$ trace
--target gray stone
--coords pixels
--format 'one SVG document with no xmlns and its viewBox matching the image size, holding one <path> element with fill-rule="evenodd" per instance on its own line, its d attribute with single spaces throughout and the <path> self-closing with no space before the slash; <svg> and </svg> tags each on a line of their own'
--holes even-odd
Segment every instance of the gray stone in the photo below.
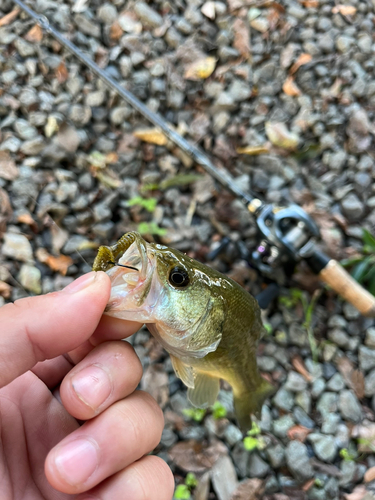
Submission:
<svg viewBox="0 0 375 500">
<path fill-rule="evenodd" d="M 325 390 L 326 384 L 325 380 L 322 378 L 318 378 L 313 382 L 312 387 L 311 394 L 314 399 L 317 399 L 323 392 Z"/>
<path fill-rule="evenodd" d="M 294 425 L 294 419 L 289 415 L 285 415 L 280 418 L 273 421 L 273 433 L 278 437 L 286 437 L 287 435 L 288 430 Z"/>
<path fill-rule="evenodd" d="M 32 44 L 28 42 L 22 38 L 18 38 L 14 43 L 17 50 L 22 57 L 27 57 L 32 56 L 35 52 L 35 45 Z"/>
<path fill-rule="evenodd" d="M 27 290 L 35 294 L 41 294 L 42 290 L 41 283 L 41 273 L 39 269 L 32 265 L 28 264 L 23 264 L 20 271 L 18 278 L 22 286 Z"/>
<path fill-rule="evenodd" d="M 289 469 L 293 476 L 300 482 L 304 482 L 314 476 L 314 472 L 310 463 L 306 446 L 302 443 L 298 441 L 294 440 L 289 442 L 286 448 L 285 453 L 286 462 Z"/>
<path fill-rule="evenodd" d="M 248 476 L 251 477 L 261 478 L 266 476 L 268 473 L 270 469 L 269 465 L 260 457 L 258 453 L 254 452 L 250 455 L 249 459 L 248 468 Z"/>
<path fill-rule="evenodd" d="M 338 395 L 332 392 L 326 392 L 324 393 L 323 393 L 319 400 L 317 404 L 317 409 L 321 414 L 323 417 L 328 413 L 334 413 L 337 411 L 338 407 Z"/>
<path fill-rule="evenodd" d="M 336 46 L 339 51 L 343 53 L 345 53 L 349 50 L 353 43 L 353 39 L 350 37 L 345 36 L 343 35 L 344 36 L 339 36 L 336 41 Z"/>
<path fill-rule="evenodd" d="M 375 394 L 375 370 L 374 368 L 365 378 L 365 395 L 368 397 L 374 396 Z"/>
<path fill-rule="evenodd" d="M 346 424 L 339 424 L 338 427 L 335 437 L 335 439 L 338 449 L 347 448 L 349 444 L 350 436 L 350 431 Z"/>
<path fill-rule="evenodd" d="M 375 327 L 371 327 L 366 330 L 365 345 L 370 348 L 374 348 L 375 350 Z"/>
<path fill-rule="evenodd" d="M 243 436 L 243 435 L 240 429 L 236 426 L 232 424 L 229 424 L 226 428 L 224 434 L 224 438 L 228 444 L 229 446 L 233 446 L 237 443 L 242 440 Z"/>
<path fill-rule="evenodd" d="M 363 215 L 364 211 L 364 205 L 359 199 L 357 195 L 353 193 L 348 194 L 341 203 L 344 214 L 348 217 L 349 220 L 354 220 L 358 219 Z"/>
<path fill-rule="evenodd" d="M 339 408 L 343 418 L 351 421 L 357 423 L 362 420 L 362 410 L 360 405 L 355 395 L 352 391 L 348 390 L 344 390 L 340 393 L 339 404 Z"/>
<path fill-rule="evenodd" d="M 337 452 L 337 445 L 334 437 L 329 435 L 325 435 L 317 433 L 309 434 L 307 439 L 312 443 L 314 451 L 316 455 L 319 459 L 324 461 L 329 462 L 333 461 L 336 456 Z"/>
<path fill-rule="evenodd" d="M 307 414 L 309 414 L 311 410 L 311 396 L 310 391 L 306 390 L 296 394 L 295 401 L 295 405 L 297 405 L 303 409 Z"/>
<path fill-rule="evenodd" d="M 272 468 L 275 469 L 280 467 L 284 464 L 284 460 L 285 454 L 284 449 L 280 444 L 276 444 L 275 446 L 270 447 L 266 449 L 266 454 L 270 463 Z"/>
<path fill-rule="evenodd" d="M 285 384 L 284 383 L 284 388 L 292 392 L 299 392 L 305 390 L 307 386 L 307 383 L 303 376 L 296 372 L 292 371 L 291 370 L 288 374 L 287 380 Z"/>
<path fill-rule="evenodd" d="M 283 388 L 281 388 L 276 394 L 274 398 L 273 399 L 273 403 L 279 408 L 286 411 L 290 411 L 293 408 L 294 404 L 294 396 L 292 392 Z"/>
<path fill-rule="evenodd" d="M 113 23 L 116 19 L 118 15 L 118 14 L 117 10 L 115 6 L 109 3 L 104 3 L 106 4 L 101 5 L 98 10 L 98 18 L 104 22 L 105 24 L 109 24 Z"/>
<path fill-rule="evenodd" d="M 335 434 L 338 428 L 338 425 L 340 421 L 340 416 L 336 414 L 332 413 L 328 413 L 324 415 L 322 424 L 321 428 L 321 432 L 325 434 Z"/>
<path fill-rule="evenodd" d="M 340 486 L 346 486 L 350 484 L 353 480 L 355 473 L 356 473 L 357 465 L 354 460 L 342 460 L 340 467 L 342 474 L 342 475 L 339 481 Z"/>
<path fill-rule="evenodd" d="M 237 468 L 240 478 L 243 478 L 247 476 L 247 470 L 249 459 L 249 453 L 244 447 L 242 440 L 235 445 L 235 446 L 232 452 L 232 456 L 234 463 Z"/>
<path fill-rule="evenodd" d="M 233 80 L 227 92 L 231 96 L 234 101 L 239 102 L 243 101 L 247 99 L 248 99 L 252 92 L 250 86 L 244 81 L 242 80 L 236 79 L 234 80 Z"/>
<path fill-rule="evenodd" d="M 367 347 L 363 346 L 359 346 L 359 362 L 361 371 L 367 372 L 368 371 L 375 367 L 375 349 L 371 349 Z"/>
<path fill-rule="evenodd" d="M 38 133 L 37 129 L 33 126 L 26 120 L 22 119 L 19 119 L 15 121 L 14 128 L 18 135 L 21 139 L 26 140 L 32 139 L 38 135 Z"/>
<path fill-rule="evenodd" d="M 25 262 L 33 262 L 33 253 L 31 245 L 28 239 L 23 235 L 9 232 L 4 234 L 4 242 L 1 248 L 1 251 L 4 256 L 9 257 L 13 259 Z"/>
<path fill-rule="evenodd" d="M 370 35 L 366 33 L 361 35 L 360 35 L 358 39 L 357 40 L 357 44 L 361 51 L 366 54 L 370 54 L 372 49 L 372 39 Z"/>
<path fill-rule="evenodd" d="M 224 455 L 217 460 L 214 464 L 211 470 L 211 476 L 212 484 L 217 496 L 218 500 L 230 500 L 234 491 L 235 491 L 238 485 L 237 475 L 235 469 L 231 460 L 228 455 Z"/>
<path fill-rule="evenodd" d="M 106 95 L 105 91 L 98 90 L 98 91 L 88 93 L 85 102 L 87 106 L 89 106 L 93 107 L 100 106 L 102 105 L 105 99 Z"/>
<path fill-rule="evenodd" d="M 34 156 L 39 154 L 44 149 L 45 143 L 45 138 L 41 136 L 37 136 L 36 138 L 29 140 L 26 141 L 22 144 L 20 149 L 22 153 L 23 153 L 28 156 Z"/>
<path fill-rule="evenodd" d="M 134 9 L 135 12 L 139 18 L 141 22 L 155 28 L 160 26 L 163 24 L 163 20 L 162 16 L 153 9 L 147 4 L 141 1 L 142 2 L 136 2 Z"/>
<path fill-rule="evenodd" d="M 339 373 L 337 373 L 331 377 L 327 384 L 327 389 L 334 392 L 339 392 L 345 387 L 345 383 L 342 377 Z"/>
<path fill-rule="evenodd" d="M 301 425 L 307 428 L 311 429 L 315 427 L 315 423 L 307 414 L 303 409 L 298 406 L 294 408 L 293 413 L 294 416 L 296 421 Z"/>
<path fill-rule="evenodd" d="M 170 447 L 175 443 L 177 442 L 178 438 L 178 436 L 172 431 L 173 430 L 167 427 L 166 426 L 163 430 L 160 442 L 164 446 L 169 448 Z"/>
</svg>

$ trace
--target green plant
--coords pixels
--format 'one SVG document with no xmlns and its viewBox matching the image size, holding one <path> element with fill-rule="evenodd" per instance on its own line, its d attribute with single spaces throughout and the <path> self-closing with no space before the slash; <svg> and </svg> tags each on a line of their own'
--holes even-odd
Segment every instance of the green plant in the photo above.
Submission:
<svg viewBox="0 0 375 500">
<path fill-rule="evenodd" d="M 189 500 L 191 497 L 191 490 L 197 486 L 198 482 L 194 473 L 189 472 L 185 478 L 184 484 L 181 484 L 177 486 L 175 490 L 174 497 L 177 500 Z"/>
<path fill-rule="evenodd" d="M 271 324 L 267 322 L 263 323 L 264 328 L 266 331 L 267 335 L 271 335 L 273 331 L 273 328 Z"/>
<path fill-rule="evenodd" d="M 246 436 L 243 441 L 244 447 L 247 451 L 251 452 L 255 450 L 255 449 L 262 450 L 264 449 L 266 445 L 264 439 L 261 435 L 261 430 L 259 426 L 256 422 L 252 422 L 252 428 L 248 431 Z"/>
<path fill-rule="evenodd" d="M 347 259 L 341 262 L 342 265 L 351 269 L 351 274 L 353 278 L 365 287 L 371 294 L 375 295 L 375 238 L 368 230 L 364 229 L 362 238 L 363 242 L 362 255 L 357 256 L 350 259 Z"/>
<path fill-rule="evenodd" d="M 216 420 L 221 418 L 225 418 L 227 414 L 227 411 L 225 407 L 218 401 L 216 401 L 212 407 L 212 414 L 214 419 Z"/>
<path fill-rule="evenodd" d="M 188 409 L 183 409 L 183 414 L 188 418 L 197 422 L 201 422 L 205 416 L 206 415 L 206 411 L 205 409 L 195 408 L 186 408 Z"/>
<path fill-rule="evenodd" d="M 344 448 L 340 450 L 339 454 L 341 458 L 345 461 L 353 461 L 357 459 L 357 453 L 355 452 L 350 451 L 346 448 Z"/>
<path fill-rule="evenodd" d="M 150 223 L 146 222 L 142 222 L 138 224 L 138 231 L 141 235 L 148 234 L 163 236 L 167 233 L 167 229 L 161 228 L 154 222 L 150 222 Z"/>
<path fill-rule="evenodd" d="M 128 200 L 127 204 L 129 207 L 134 206 L 139 206 L 146 209 L 148 211 L 152 213 L 155 209 L 157 204 L 157 199 L 152 197 L 150 198 L 144 198 L 140 196 L 136 196 Z"/>
</svg>

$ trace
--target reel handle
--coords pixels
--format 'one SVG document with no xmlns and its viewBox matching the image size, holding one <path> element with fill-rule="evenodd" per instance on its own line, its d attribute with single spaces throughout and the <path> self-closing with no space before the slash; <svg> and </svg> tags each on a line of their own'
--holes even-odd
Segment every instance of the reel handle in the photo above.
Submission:
<svg viewBox="0 0 375 500">
<path fill-rule="evenodd" d="M 355 307 L 365 316 L 370 317 L 375 317 L 375 297 L 366 290 L 335 260 L 331 259 L 325 267 L 320 271 L 319 275 L 320 279 L 326 283 L 347 301 L 351 303 Z"/>
</svg>

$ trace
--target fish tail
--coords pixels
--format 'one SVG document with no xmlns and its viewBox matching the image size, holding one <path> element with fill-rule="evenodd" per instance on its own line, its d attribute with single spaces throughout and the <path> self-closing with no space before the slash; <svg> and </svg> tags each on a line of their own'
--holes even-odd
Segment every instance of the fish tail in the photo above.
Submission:
<svg viewBox="0 0 375 500">
<path fill-rule="evenodd" d="M 259 377 L 259 384 L 256 390 L 245 390 L 237 394 L 234 392 L 234 408 L 236 417 L 239 425 L 242 431 L 245 432 L 251 429 L 252 423 L 251 415 L 254 415 L 259 418 L 264 401 L 275 392 L 275 387 L 260 376 Z"/>
</svg>

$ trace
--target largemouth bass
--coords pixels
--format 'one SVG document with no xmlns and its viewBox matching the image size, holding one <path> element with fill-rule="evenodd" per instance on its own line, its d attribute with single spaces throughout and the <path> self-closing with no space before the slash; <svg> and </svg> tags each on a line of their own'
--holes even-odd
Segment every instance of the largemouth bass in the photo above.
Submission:
<svg viewBox="0 0 375 500">
<path fill-rule="evenodd" d="M 145 323 L 152 335 L 157 338 L 170 355 L 175 373 L 188 388 L 188 398 L 195 407 L 205 407 L 214 403 L 218 394 L 220 379 L 226 380 L 233 388 L 235 414 L 243 432 L 251 428 L 251 414 L 259 415 L 263 402 L 275 389 L 257 372 L 256 349 L 263 328 L 260 315 L 260 309 L 256 300 L 233 280 L 176 250 L 159 244 L 146 243 L 138 233 L 128 232 L 112 247 L 100 247 L 93 266 L 94 271 L 104 270 L 110 277 L 112 284 L 111 295 L 105 313 L 118 318 Z"/>
</svg>

